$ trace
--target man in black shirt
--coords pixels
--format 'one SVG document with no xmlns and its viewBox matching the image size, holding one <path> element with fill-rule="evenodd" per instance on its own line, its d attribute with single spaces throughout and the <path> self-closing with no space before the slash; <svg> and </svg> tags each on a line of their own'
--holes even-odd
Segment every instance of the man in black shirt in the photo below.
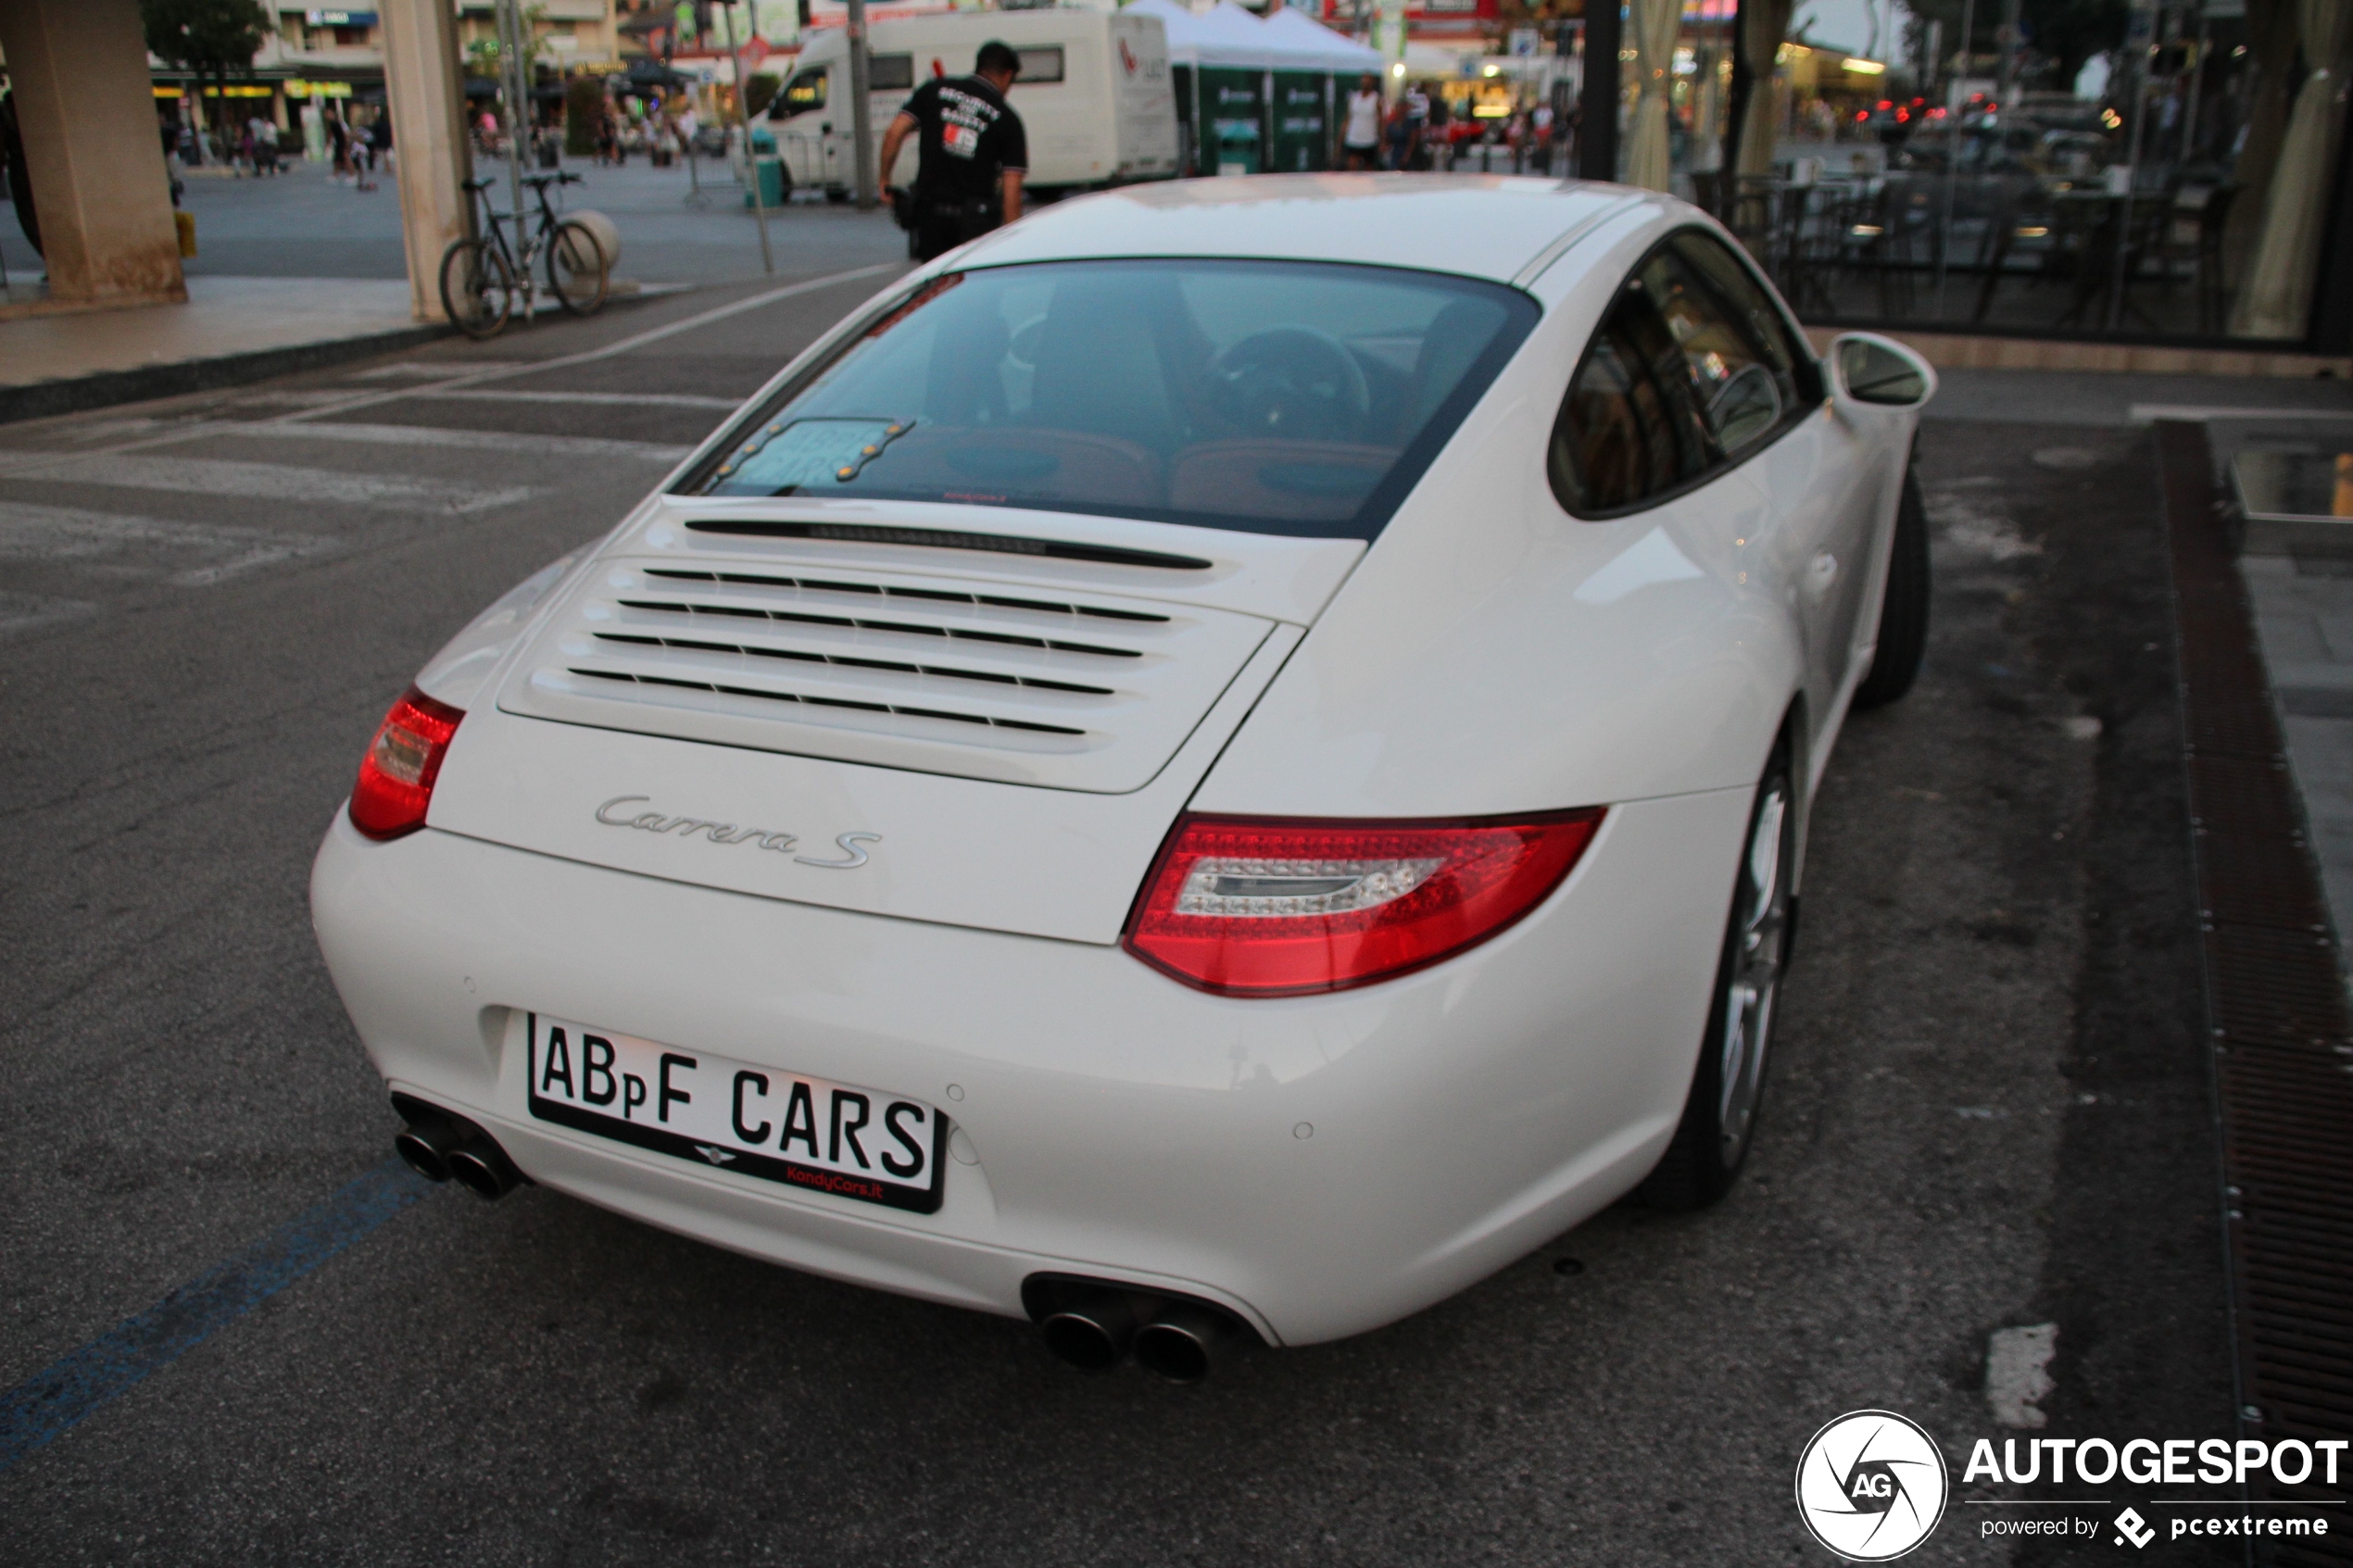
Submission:
<svg viewBox="0 0 2353 1568">
<path fill-rule="evenodd" d="M 930 80 L 916 89 L 887 130 L 879 161 L 887 180 L 909 134 L 919 135 L 919 167 L 912 193 L 890 193 L 894 205 L 909 204 L 899 215 L 917 259 L 928 260 L 1020 216 L 1027 150 L 1024 124 L 1003 96 L 1021 70 L 1017 54 L 1000 41 L 982 45 L 971 78 Z"/>
</svg>

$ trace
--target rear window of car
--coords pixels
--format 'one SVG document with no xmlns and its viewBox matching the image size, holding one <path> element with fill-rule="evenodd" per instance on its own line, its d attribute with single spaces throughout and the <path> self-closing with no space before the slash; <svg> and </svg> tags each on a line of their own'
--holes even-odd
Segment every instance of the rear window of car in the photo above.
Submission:
<svg viewBox="0 0 2353 1568">
<path fill-rule="evenodd" d="M 1287 535 L 1373 538 L 1535 323 L 1539 309 L 1526 295 L 1497 284 L 1388 268 L 1210 259 L 1045 262 L 940 275 L 894 305 L 738 423 L 681 488 L 693 495 L 914 500 L 1081 512 Z"/>
</svg>

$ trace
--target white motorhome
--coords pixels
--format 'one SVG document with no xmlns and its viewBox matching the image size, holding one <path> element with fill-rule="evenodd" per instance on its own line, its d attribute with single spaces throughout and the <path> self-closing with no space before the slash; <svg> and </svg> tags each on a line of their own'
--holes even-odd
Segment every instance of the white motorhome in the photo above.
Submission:
<svg viewBox="0 0 2353 1568">
<path fill-rule="evenodd" d="M 1176 119 L 1164 22 L 1157 17 L 1056 8 L 940 14 L 875 22 L 870 28 L 869 113 L 878 154 L 885 129 L 920 80 L 971 74 L 981 44 L 1000 40 L 1019 53 L 1023 69 L 1008 97 L 1026 125 L 1030 161 L 1026 185 L 1044 194 L 1176 176 L 1178 168 Z M 769 110 L 791 185 L 823 189 L 833 201 L 849 200 L 855 183 L 847 35 L 837 29 L 811 34 L 792 75 Z M 916 144 L 910 138 L 895 169 L 878 171 L 885 185 L 911 185 L 916 169 Z"/>
</svg>

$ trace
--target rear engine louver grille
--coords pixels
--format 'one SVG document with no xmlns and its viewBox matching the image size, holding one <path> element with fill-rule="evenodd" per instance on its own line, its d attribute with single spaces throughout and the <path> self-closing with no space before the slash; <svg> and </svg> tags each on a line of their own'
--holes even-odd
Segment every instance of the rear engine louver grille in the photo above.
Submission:
<svg viewBox="0 0 2353 1568">
<path fill-rule="evenodd" d="M 716 693 L 771 701 L 796 702 L 853 710 L 877 712 L 1078 736 L 1087 733 L 1080 729 L 972 713 L 955 712 L 691 681 L 677 678 L 594 670 L 576 670 L 572 672 L 589 678 Z"/>
<path fill-rule="evenodd" d="M 720 571 L 615 562 L 598 571 L 553 620 L 500 700 L 510 711 L 690 739 L 1082 789 L 1136 788 L 1167 759 L 1266 634 L 1271 623 L 1251 616 L 1057 592 L 1040 594 L 864 571 Z"/>
</svg>

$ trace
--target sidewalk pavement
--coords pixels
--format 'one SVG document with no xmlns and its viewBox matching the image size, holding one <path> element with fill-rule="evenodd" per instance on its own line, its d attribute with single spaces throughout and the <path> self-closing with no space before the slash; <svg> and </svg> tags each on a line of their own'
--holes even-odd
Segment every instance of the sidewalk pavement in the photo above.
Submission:
<svg viewBox="0 0 2353 1568">
<path fill-rule="evenodd" d="M 0 422 L 205 390 L 388 352 L 448 334 L 449 327 L 414 321 L 406 281 L 190 276 L 188 304 L 25 317 L 0 322 Z"/>
<path fill-rule="evenodd" d="M 2353 540 L 2345 555 L 2244 555 L 2240 564 L 2256 616 L 2259 635 L 2304 807 L 2308 836 L 2319 862 L 2343 961 L 2347 937 L 2353 937 Z M 2353 411 L 2333 420 L 2217 420 L 2208 427 L 2218 474 L 2225 474 L 2231 456 L 2252 441 L 2275 449 L 2289 444 L 2325 453 L 2353 452 Z"/>
</svg>

